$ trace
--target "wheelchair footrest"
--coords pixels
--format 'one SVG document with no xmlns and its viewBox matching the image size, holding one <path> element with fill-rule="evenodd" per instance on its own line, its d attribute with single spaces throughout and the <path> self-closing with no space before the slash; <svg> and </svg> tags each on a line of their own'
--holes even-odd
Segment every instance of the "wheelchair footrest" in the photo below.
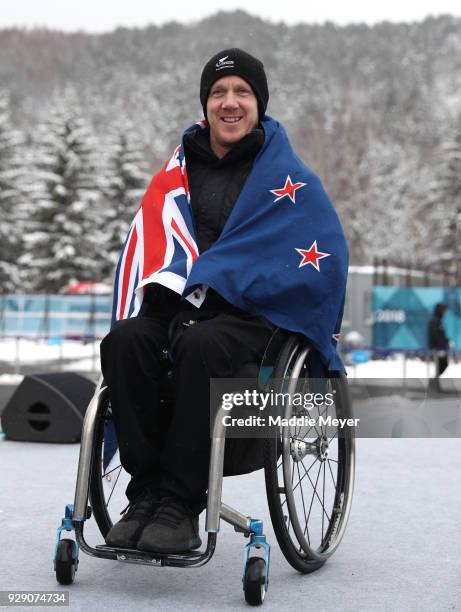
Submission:
<svg viewBox="0 0 461 612">
<path fill-rule="evenodd" d="M 176 559 L 193 560 L 204 554 L 203 551 L 194 551 L 174 554 L 158 553 L 146 551 L 142 551 L 135 549 L 121 548 L 105 545 L 96 545 L 95 548 L 101 551 L 113 554 L 119 562 L 160 566 L 166 565 L 165 561 L 172 558 Z"/>
<path fill-rule="evenodd" d="M 126 553 L 117 553 L 117 560 L 126 563 L 147 565 L 162 566 L 164 561 L 160 558 L 152 557 L 154 558 L 139 558 L 138 556 L 130 555 Z"/>
</svg>

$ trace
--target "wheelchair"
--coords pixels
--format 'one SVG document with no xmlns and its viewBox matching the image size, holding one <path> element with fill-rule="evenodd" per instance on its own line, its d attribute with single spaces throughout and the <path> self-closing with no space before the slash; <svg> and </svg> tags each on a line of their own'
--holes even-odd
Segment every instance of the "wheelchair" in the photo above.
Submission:
<svg viewBox="0 0 461 612">
<path fill-rule="evenodd" d="M 84 538 L 84 523 L 93 515 L 103 538 L 119 516 L 114 504 L 117 488 L 121 503 L 128 476 L 117 460 L 107 463 L 107 428 L 111 426 L 111 411 L 107 388 L 101 380 L 87 409 L 83 426 L 74 503 L 66 506 L 65 515 L 56 534 L 54 565 L 57 581 L 67 586 L 74 581 L 80 549 L 90 556 L 152 566 L 200 567 L 210 560 L 215 550 L 221 518 L 249 539 L 244 552 L 243 589 L 246 602 L 251 605 L 262 605 L 269 583 L 270 547 L 265 537 L 262 521 L 245 515 L 224 503 L 221 498 L 226 437 L 222 419 L 216 417 L 212 434 L 205 527 L 207 541 L 205 549 L 181 554 L 163 554 L 102 545 L 90 546 Z M 344 535 L 352 503 L 355 463 L 355 443 L 354 426 L 292 425 L 283 420 L 273 436 L 262 441 L 266 490 L 270 515 L 276 539 L 288 563 L 300 573 L 307 574 L 320 568 L 337 549 Z M 259 370 L 258 384 L 260 388 L 288 394 L 307 393 L 312 386 L 312 367 L 309 357 L 311 350 L 304 336 L 278 329 L 274 334 L 268 346 Z M 322 382 L 323 391 L 331 393 L 334 398 L 333 405 L 322 404 L 316 407 L 316 413 L 309 411 L 311 417 L 330 416 L 334 419 L 351 419 L 353 414 L 345 373 L 330 373 Z M 288 402 L 283 408 L 283 417 L 301 416 L 307 409 Z M 63 531 L 75 532 L 75 539 L 61 538 Z"/>
</svg>

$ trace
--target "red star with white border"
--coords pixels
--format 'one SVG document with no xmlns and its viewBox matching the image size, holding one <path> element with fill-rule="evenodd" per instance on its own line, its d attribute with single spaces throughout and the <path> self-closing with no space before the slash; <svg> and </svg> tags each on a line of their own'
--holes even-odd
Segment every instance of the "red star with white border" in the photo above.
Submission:
<svg viewBox="0 0 461 612">
<path fill-rule="evenodd" d="M 318 251 L 317 242 L 315 240 L 309 249 L 295 249 L 303 258 L 299 265 L 299 269 L 300 268 L 306 265 L 311 264 L 316 270 L 320 272 L 319 260 L 324 258 L 330 256 L 331 254 Z"/>
<path fill-rule="evenodd" d="M 269 191 L 276 196 L 274 203 L 287 196 L 290 198 L 293 203 L 295 203 L 295 196 L 296 190 L 306 185 L 306 183 L 298 182 L 293 184 L 291 179 L 288 174 L 285 184 L 283 188 L 275 189 Z"/>
</svg>

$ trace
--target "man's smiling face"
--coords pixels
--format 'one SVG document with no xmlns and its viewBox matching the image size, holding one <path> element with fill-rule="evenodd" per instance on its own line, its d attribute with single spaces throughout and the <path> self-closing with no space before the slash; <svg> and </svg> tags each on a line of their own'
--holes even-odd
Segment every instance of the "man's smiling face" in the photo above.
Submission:
<svg viewBox="0 0 461 612">
<path fill-rule="evenodd" d="M 258 106 L 256 97 L 250 85 L 243 79 L 237 76 L 221 77 L 211 86 L 207 102 L 207 117 L 210 128 L 210 143 L 213 150 L 218 157 L 223 157 L 232 146 L 258 125 Z"/>
</svg>

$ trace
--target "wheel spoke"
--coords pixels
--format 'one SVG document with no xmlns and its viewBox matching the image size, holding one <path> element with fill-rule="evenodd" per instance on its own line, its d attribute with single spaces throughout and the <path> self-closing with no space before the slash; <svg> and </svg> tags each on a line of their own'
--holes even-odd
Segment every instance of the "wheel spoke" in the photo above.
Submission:
<svg viewBox="0 0 461 612">
<path fill-rule="evenodd" d="M 120 469 L 115 481 L 108 499 L 106 505 L 107 508 L 109 504 L 114 491 L 121 473 L 122 471 L 122 466 L 120 466 Z"/>
<path fill-rule="evenodd" d="M 309 508 L 305 529 L 303 533 L 307 534 L 309 547 L 310 545 L 310 540 L 308 527 L 308 523 L 312 509 L 314 498 L 315 490 L 315 486 L 316 488 L 320 473 L 321 465 L 319 465 L 319 468 L 316 479 L 316 483 L 314 488 L 314 492 L 312 496 Z"/>
<path fill-rule="evenodd" d="M 304 500 L 303 489 L 304 488 L 300 487 L 302 503 L 303 507 L 305 521 L 307 526 L 307 520 L 305 504 Z M 297 466 L 298 476 L 300 479 L 299 464 Z"/>
<path fill-rule="evenodd" d="M 322 435 L 323 437 L 325 434 L 325 425 L 321 424 L 320 427 Z M 318 406 L 317 408 L 318 417 L 317 421 L 319 421 L 321 415 L 320 414 L 320 410 Z"/>
<path fill-rule="evenodd" d="M 306 471 L 306 473 L 308 473 L 315 463 L 319 460 L 317 456 Z M 303 465 L 303 466 L 305 470 L 304 462 L 303 464 L 304 459 L 304 457 L 301 461 L 301 462 Z M 305 476 L 304 474 L 303 479 Z"/>
<path fill-rule="evenodd" d="M 332 461 L 333 460 L 327 459 L 329 469 L 333 482 L 335 488 L 336 490 L 336 483 L 332 470 L 330 463 L 330 461 Z"/>
<path fill-rule="evenodd" d="M 323 483 L 322 502 L 322 507 L 324 510 L 325 504 L 325 462 L 323 462 Z M 324 536 L 324 519 L 325 513 L 322 513 L 322 542 L 323 544 Z"/>
<path fill-rule="evenodd" d="M 293 462 L 292 470 L 291 483 L 291 487 L 293 491 L 293 482 L 294 476 L 295 462 Z M 286 502 L 286 498 L 285 497 L 285 501 L 284 504 Z M 290 521 L 290 516 L 289 518 L 289 523 Z M 298 483 L 299 485 L 299 482 Z"/>
<path fill-rule="evenodd" d="M 315 428 L 316 433 L 319 438 L 319 432 L 316 425 L 312 425 L 310 426 L 309 426 L 307 431 L 305 435 L 302 437 L 306 438 L 311 430 Z M 321 413 L 319 411 L 318 409 L 318 413 L 319 418 L 325 414 L 328 410 L 328 406 L 326 409 Z M 323 429 L 322 430 L 322 434 L 324 434 Z"/>
<path fill-rule="evenodd" d="M 318 475 L 317 477 L 317 480 L 315 486 L 314 486 L 310 477 L 309 474 L 306 473 L 309 480 L 314 489 L 314 494 L 317 498 L 329 522 L 330 520 L 330 518 L 323 505 L 322 504 L 320 497 L 316 489 L 318 479 Z M 320 470 L 322 466 L 320 464 L 319 473 L 320 475 Z"/>
<path fill-rule="evenodd" d="M 103 473 L 102 477 L 104 478 L 109 475 L 116 470 L 122 467 L 121 464 L 119 464 L 113 468 L 112 469 L 108 471 Z"/>
<path fill-rule="evenodd" d="M 307 474 L 313 466 L 318 460 L 316 457 L 310 466 L 306 471 L 306 469 L 302 460 L 301 462 L 306 473 L 303 475 L 293 489 L 293 493 L 297 487 L 300 486 L 301 482 L 306 476 Z M 295 463 L 294 461 L 293 464 Z"/>
</svg>

